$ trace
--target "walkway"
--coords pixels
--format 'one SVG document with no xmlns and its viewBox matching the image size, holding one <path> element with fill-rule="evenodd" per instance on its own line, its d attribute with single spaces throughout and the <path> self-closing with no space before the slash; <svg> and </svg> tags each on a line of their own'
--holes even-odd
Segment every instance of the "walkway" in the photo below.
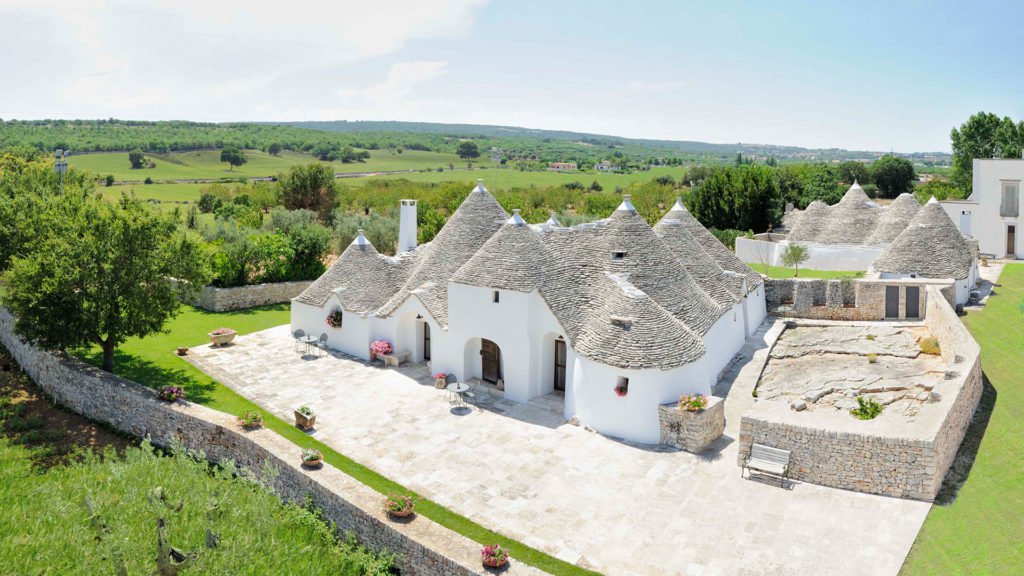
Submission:
<svg viewBox="0 0 1024 576">
<path fill-rule="evenodd" d="M 292 408 L 307 403 L 319 412 L 315 437 L 358 461 L 473 520 L 565 560 L 611 574 L 750 574 L 897 574 L 930 505 L 797 483 L 788 489 L 742 479 L 736 463 L 739 414 L 752 403 L 751 390 L 779 326 L 767 321 L 742 350 L 743 358 L 728 370 L 717 391 L 728 395 L 726 436 L 700 457 L 656 447 L 634 445 L 588 432 L 546 408 L 500 401 L 500 410 L 451 410 L 423 365 L 384 370 L 341 355 L 310 359 L 296 354 L 286 325 L 236 339 L 235 345 L 222 349 L 194 348 L 189 357 L 199 368 L 281 417 L 290 420 Z"/>
</svg>

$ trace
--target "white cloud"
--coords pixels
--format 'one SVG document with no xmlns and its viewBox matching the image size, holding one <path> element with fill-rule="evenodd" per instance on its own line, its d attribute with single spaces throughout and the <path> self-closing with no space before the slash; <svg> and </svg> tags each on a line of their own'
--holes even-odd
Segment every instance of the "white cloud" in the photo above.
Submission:
<svg viewBox="0 0 1024 576">
<path fill-rule="evenodd" d="M 346 77 L 346 68 L 399 52 L 417 39 L 455 37 L 470 30 L 485 0 L 377 0 L 373 2 L 316 0 L 299 4 L 267 1 L 153 0 L 145 2 L 118 2 L 114 0 L 76 0 L 74 4 L 41 0 L 31 5 L 19 0 L 0 0 L 0 53 L 23 55 L 0 60 L 0 72 L 7 86 L 0 93 L 0 115 L 27 117 L 58 116 L 172 117 L 216 120 L 254 118 L 254 112 L 302 106 L 315 99 L 324 104 L 336 98 L 337 88 L 324 83 L 325 76 Z M 444 72 L 445 63 L 421 61 L 393 65 L 385 82 L 362 91 L 346 88 L 354 99 L 403 98 L 412 87 Z"/>
</svg>

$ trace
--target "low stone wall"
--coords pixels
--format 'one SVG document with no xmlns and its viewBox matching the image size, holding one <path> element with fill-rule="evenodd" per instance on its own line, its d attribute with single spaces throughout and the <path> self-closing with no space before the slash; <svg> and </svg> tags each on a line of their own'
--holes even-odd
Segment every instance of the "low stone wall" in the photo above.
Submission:
<svg viewBox="0 0 1024 576">
<path fill-rule="evenodd" d="M 928 305 L 926 325 L 939 339 L 947 369 L 946 378 L 931 391 L 939 396 L 940 402 L 925 404 L 915 418 L 899 421 L 881 419 L 862 421 L 852 418 L 836 418 L 836 414 L 796 412 L 783 402 L 759 402 L 741 418 L 738 464 L 749 455 L 752 442 L 791 451 L 790 477 L 805 482 L 888 496 L 929 500 L 934 499 L 962 441 L 980 399 L 982 391 L 980 348 L 960 321 L 938 286 L 926 286 Z"/>
<path fill-rule="evenodd" d="M 299 502 L 308 495 L 327 519 L 334 522 L 340 530 L 353 532 L 362 544 L 373 550 L 385 550 L 399 554 L 397 565 L 405 575 L 467 575 L 483 573 L 479 558 L 480 545 L 426 518 L 417 516 L 412 522 L 401 523 L 389 521 L 381 509 L 382 495 L 329 465 L 311 471 L 300 467 L 300 448 L 270 430 L 243 431 L 237 424 L 236 417 L 194 404 L 157 401 L 155 392 L 137 383 L 109 374 L 63 354 L 42 351 L 24 342 L 13 333 L 13 316 L 0 307 L 0 341 L 35 382 L 58 403 L 82 415 L 138 437 L 149 435 L 154 445 L 167 446 L 173 437 L 180 438 L 186 447 L 204 451 L 211 461 L 232 460 L 257 472 L 265 466 L 272 466 L 279 472 L 273 487 L 282 499 Z M 513 561 L 509 574 L 544 574 L 531 567 Z"/>
<path fill-rule="evenodd" d="M 724 403 L 721 397 L 708 396 L 708 406 L 704 410 L 697 412 L 682 411 L 678 409 L 678 402 L 659 406 L 660 443 L 693 453 L 700 453 L 724 433 L 725 423 Z"/>
<path fill-rule="evenodd" d="M 952 304 L 955 298 L 955 287 L 951 281 L 927 279 L 870 279 L 866 278 L 846 280 L 834 279 L 805 279 L 795 278 L 779 279 L 765 278 L 767 313 L 781 317 L 850 321 L 876 321 L 886 319 L 885 300 L 886 286 L 897 286 L 899 290 L 899 319 L 906 319 L 906 286 L 916 286 L 920 288 L 918 318 L 925 318 L 928 300 L 926 286 L 941 286 L 941 297 Z"/>
<path fill-rule="evenodd" d="M 222 312 L 272 304 L 287 302 L 299 295 L 312 284 L 312 281 L 292 281 L 286 282 L 261 284 L 228 288 L 219 288 L 211 286 L 203 286 L 187 303 L 202 309 L 214 312 Z"/>
</svg>

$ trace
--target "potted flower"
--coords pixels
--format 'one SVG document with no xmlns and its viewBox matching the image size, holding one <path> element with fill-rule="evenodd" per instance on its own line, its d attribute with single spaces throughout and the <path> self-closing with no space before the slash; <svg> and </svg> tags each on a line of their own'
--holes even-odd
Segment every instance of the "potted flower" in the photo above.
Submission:
<svg viewBox="0 0 1024 576">
<path fill-rule="evenodd" d="M 382 339 L 373 341 L 370 345 L 370 357 L 371 361 L 375 360 L 380 356 L 390 355 L 393 351 L 393 345 L 387 340 Z"/>
<path fill-rule="evenodd" d="M 264 421 L 262 416 L 259 412 L 252 410 L 247 410 L 243 415 L 238 418 L 239 425 L 244 428 L 250 430 L 258 429 L 264 425 Z"/>
<path fill-rule="evenodd" d="M 704 410 L 707 405 L 707 397 L 699 394 L 695 394 L 693 395 L 684 395 L 680 397 L 678 408 L 682 411 L 697 412 Z"/>
<path fill-rule="evenodd" d="M 302 452 L 302 465 L 309 468 L 319 468 L 322 464 L 323 458 L 321 453 L 315 449 L 304 449 Z"/>
<path fill-rule="evenodd" d="M 189 348 L 186 346 L 180 346 L 176 348 L 177 355 L 182 356 L 184 356 L 188 354 Z"/>
<path fill-rule="evenodd" d="M 336 309 L 331 312 L 327 315 L 326 321 L 327 325 L 333 328 L 337 329 L 342 327 L 343 319 L 343 314 L 340 309 Z"/>
<path fill-rule="evenodd" d="M 383 505 L 384 511 L 389 515 L 393 517 L 400 518 L 406 517 L 412 514 L 414 510 L 414 503 L 411 497 L 403 495 L 392 494 L 385 498 Z"/>
<path fill-rule="evenodd" d="M 442 389 L 447 386 L 447 375 L 444 373 L 438 373 L 434 375 L 435 381 L 435 388 Z"/>
<path fill-rule="evenodd" d="M 232 329 L 224 327 L 213 330 L 208 335 L 213 346 L 223 346 L 233 341 L 237 333 Z"/>
<path fill-rule="evenodd" d="M 627 396 L 628 392 L 628 387 L 624 384 L 619 384 L 615 386 L 614 390 L 617 396 L 622 397 Z"/>
<path fill-rule="evenodd" d="M 481 551 L 481 556 L 482 562 L 485 567 L 492 568 L 502 567 L 508 564 L 510 557 L 508 552 L 499 545 L 489 545 L 483 547 Z"/>
<path fill-rule="evenodd" d="M 158 391 L 158 399 L 168 402 L 174 402 L 179 399 L 184 400 L 186 397 L 185 389 L 183 387 L 175 386 L 162 386 Z"/>
<path fill-rule="evenodd" d="M 309 406 L 303 405 L 294 411 L 295 418 L 297 427 L 307 431 L 313 428 L 315 424 L 316 415 Z"/>
</svg>

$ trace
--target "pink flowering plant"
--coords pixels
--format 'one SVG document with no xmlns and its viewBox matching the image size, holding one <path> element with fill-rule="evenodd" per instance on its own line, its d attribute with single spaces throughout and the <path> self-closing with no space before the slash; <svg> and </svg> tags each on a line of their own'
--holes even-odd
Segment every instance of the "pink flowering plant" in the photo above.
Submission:
<svg viewBox="0 0 1024 576">
<path fill-rule="evenodd" d="M 370 352 L 375 356 L 388 355 L 392 353 L 393 349 L 392 344 L 387 340 L 375 340 L 370 345 Z"/>
<path fill-rule="evenodd" d="M 484 565 L 490 567 L 497 567 L 502 566 L 507 563 L 510 557 L 509 553 L 499 545 L 489 545 L 483 547 L 481 551 L 481 558 Z"/>
<path fill-rule="evenodd" d="M 617 385 L 614 389 L 617 396 L 622 397 L 626 397 L 629 389 L 625 386 L 621 385 Z"/>
<path fill-rule="evenodd" d="M 341 310 L 337 309 L 329 314 L 326 319 L 327 325 L 333 328 L 341 328 L 343 321 L 343 314 Z"/>
<path fill-rule="evenodd" d="M 185 399 L 186 397 L 185 389 L 183 387 L 175 386 L 162 386 L 158 391 L 158 399 L 169 402 L 173 402 L 179 399 Z"/>
<path fill-rule="evenodd" d="M 446 377 L 448 376 L 444 373 L 436 373 L 434 376 L 435 380 L 444 379 L 448 378 Z"/>
<path fill-rule="evenodd" d="M 684 395 L 680 397 L 679 404 L 679 409 L 685 411 L 696 412 L 705 409 L 707 405 L 707 398 L 705 395 L 695 394 L 693 395 Z"/>
<path fill-rule="evenodd" d="M 413 511 L 414 505 L 412 498 L 406 495 L 392 494 L 384 500 L 384 508 L 388 513 L 396 515 L 405 515 Z"/>
</svg>

